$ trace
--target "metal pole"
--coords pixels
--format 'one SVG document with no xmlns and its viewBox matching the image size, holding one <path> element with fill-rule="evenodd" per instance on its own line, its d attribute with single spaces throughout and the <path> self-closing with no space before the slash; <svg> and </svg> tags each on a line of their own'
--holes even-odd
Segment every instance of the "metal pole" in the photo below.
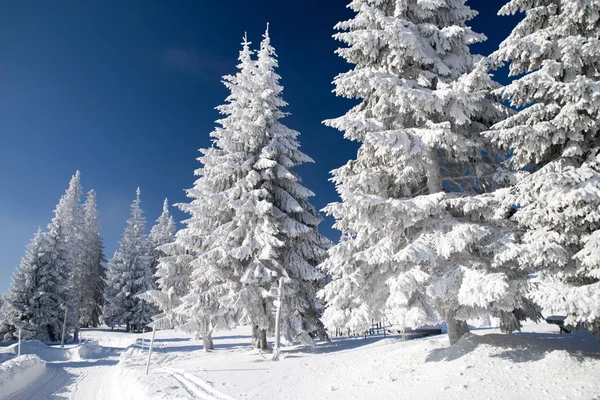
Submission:
<svg viewBox="0 0 600 400">
<path fill-rule="evenodd" d="M 148 375 L 151 358 L 151 357 L 153 346 L 154 341 L 155 337 L 156 329 L 154 326 L 153 330 L 151 342 L 149 349 L 147 364 L 146 369 L 146 375 Z"/>
<path fill-rule="evenodd" d="M 64 347 L 64 343 L 66 331 L 67 316 L 67 312 L 68 308 L 66 307 L 65 306 L 65 311 L 64 318 L 62 334 L 61 343 L 61 347 Z"/>
<path fill-rule="evenodd" d="M 20 357 L 21 353 L 21 333 L 22 329 L 23 328 L 19 327 L 18 334 L 18 357 Z"/>
<path fill-rule="evenodd" d="M 144 340 L 145 332 L 145 328 L 144 326 L 143 332 L 141 336 L 141 349 L 143 353 L 144 347 Z"/>
<path fill-rule="evenodd" d="M 276 316 L 275 337 L 275 341 L 273 355 L 273 361 L 279 361 L 280 343 L 280 324 L 282 304 L 283 291 L 284 279 L 282 276 L 279 281 L 278 305 L 277 307 Z"/>
</svg>

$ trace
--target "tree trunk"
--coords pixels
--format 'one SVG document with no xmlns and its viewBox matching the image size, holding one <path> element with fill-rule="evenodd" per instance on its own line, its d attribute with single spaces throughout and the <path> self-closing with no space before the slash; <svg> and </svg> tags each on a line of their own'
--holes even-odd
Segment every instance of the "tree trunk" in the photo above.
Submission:
<svg viewBox="0 0 600 400">
<path fill-rule="evenodd" d="M 446 315 L 446 320 L 448 335 L 449 340 L 451 345 L 455 344 L 464 334 L 470 332 L 466 321 L 456 319 L 456 311 L 449 311 Z"/>
<path fill-rule="evenodd" d="M 79 338 L 79 327 L 75 327 L 73 334 L 73 340 L 75 343 L 78 342 Z"/>
<path fill-rule="evenodd" d="M 430 194 L 438 193 L 442 190 L 442 186 L 439 162 L 437 155 L 433 150 L 428 150 L 426 157 L 426 162 L 425 166 L 427 179 L 427 187 Z"/>
<path fill-rule="evenodd" d="M 267 345 L 266 330 L 264 329 L 260 329 L 257 325 L 253 325 L 252 330 L 252 341 L 254 348 L 258 349 L 265 350 L 269 347 Z"/>
<path fill-rule="evenodd" d="M 207 332 L 209 333 L 202 334 L 202 339 L 204 351 L 206 352 L 210 350 L 214 350 L 214 345 L 212 336 L 212 332 Z"/>
</svg>

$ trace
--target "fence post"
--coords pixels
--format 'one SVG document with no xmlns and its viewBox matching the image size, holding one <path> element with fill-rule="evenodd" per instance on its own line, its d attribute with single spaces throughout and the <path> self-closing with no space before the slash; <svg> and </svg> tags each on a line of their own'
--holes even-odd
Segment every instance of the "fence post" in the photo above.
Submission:
<svg viewBox="0 0 600 400">
<path fill-rule="evenodd" d="M 146 369 L 146 375 L 148 375 L 151 358 L 152 351 L 153 347 L 154 339 L 155 339 L 156 327 L 153 327 L 153 330 L 152 337 L 149 349 L 147 364 Z"/>
</svg>

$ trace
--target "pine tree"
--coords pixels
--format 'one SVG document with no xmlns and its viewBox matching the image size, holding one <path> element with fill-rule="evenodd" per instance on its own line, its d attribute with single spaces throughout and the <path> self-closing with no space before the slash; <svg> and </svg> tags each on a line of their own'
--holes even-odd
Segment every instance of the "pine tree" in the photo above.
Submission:
<svg viewBox="0 0 600 400">
<path fill-rule="evenodd" d="M 160 257 L 165 254 L 160 249 L 161 246 L 173 242 L 175 237 L 175 221 L 169 212 L 168 200 L 165 198 L 163 205 L 163 211 L 152 228 L 149 237 L 149 242 L 153 258 L 152 263 L 152 270 L 154 274 L 156 272 Z"/>
<path fill-rule="evenodd" d="M 156 314 L 155 308 L 150 304 L 137 296 L 141 295 L 154 288 L 154 280 L 152 275 L 150 250 L 145 233 L 145 220 L 140 204 L 140 192 L 139 187 L 136 192 L 136 197 L 131 206 L 131 216 L 127 223 L 123 236 L 119 244 L 119 248 L 109 262 L 109 267 L 107 272 L 105 297 L 104 320 L 110 326 L 125 324 L 127 331 L 141 329 L 151 322 L 151 317 Z"/>
<path fill-rule="evenodd" d="M 257 161 L 253 168 L 261 177 L 262 182 L 255 184 L 255 188 L 268 191 L 265 200 L 270 202 L 274 208 L 275 225 L 278 229 L 278 235 L 273 235 L 283 243 L 273 249 L 273 264 L 276 274 L 285 278 L 284 295 L 282 303 L 282 335 L 290 342 L 297 340 L 307 343 L 312 343 L 310 335 L 315 334 L 323 339 L 327 336 L 316 308 L 316 291 L 322 287 L 324 276 L 316 267 L 326 258 L 326 251 L 330 246 L 330 242 L 318 233 L 318 225 L 323 219 L 309 201 L 309 197 L 314 195 L 311 191 L 302 186 L 300 177 L 293 171 L 294 167 L 313 160 L 299 150 L 298 132 L 291 130 L 279 121 L 288 114 L 281 111 L 287 104 L 281 97 L 283 87 L 279 84 L 280 76 L 274 71 L 278 66 L 275 50 L 271 45 L 268 28 L 261 43 L 257 62 L 259 87 L 256 92 L 263 103 L 261 113 L 264 120 L 263 147 L 256 152 L 253 159 Z M 256 276 L 257 269 L 252 267 L 247 269 L 246 276 Z M 277 285 L 277 280 L 273 279 L 271 285 Z M 263 260 L 262 253 L 257 259 Z"/>
<path fill-rule="evenodd" d="M 600 91 L 600 5 L 599 1 L 553 0 L 545 1 L 511 0 L 498 12 L 503 16 L 525 11 L 525 17 L 491 57 L 500 63 L 509 62 L 511 75 L 520 77 L 496 92 L 519 111 L 511 117 L 493 126 L 487 134 L 500 148 L 512 152 L 508 164 L 515 170 L 521 170 L 521 178 L 511 190 L 500 193 L 504 208 L 511 210 L 505 215 L 518 225 L 520 243 L 513 250 L 513 263 L 536 271 L 539 279 L 546 283 L 536 298 L 544 308 L 569 313 L 568 324 L 583 325 L 600 334 L 600 232 L 600 177 L 599 173 Z"/>
<path fill-rule="evenodd" d="M 22 337 L 46 341 L 56 341 L 61 337 L 64 311 L 60 306 L 68 304 L 70 297 L 65 283 L 69 276 L 61 248 L 62 239 L 60 230 L 60 226 L 50 226 L 50 232 L 43 233 L 39 230 L 28 246 L 27 252 L 14 276 L 10 293 L 8 298 L 10 323 L 17 329 L 22 327 Z"/>
<path fill-rule="evenodd" d="M 349 6 L 358 14 L 352 19 L 338 24 L 336 38 L 350 46 L 336 51 L 356 67 L 334 78 L 336 95 L 363 100 L 340 118 L 324 121 L 327 125 L 343 131 L 346 138 L 361 143 L 357 158 L 331 173 L 342 202 L 329 204 L 325 211 L 336 218 L 335 227 L 343 232 L 340 243 L 332 248 L 323 266 L 333 278 L 320 294 L 329 305 L 323 317 L 327 325 L 362 331 L 389 315 L 394 322 L 407 328 L 442 321 L 447 323 L 450 342 L 454 343 L 468 330 L 466 319 L 491 314 L 502 318 L 502 329 L 515 330 L 525 315 L 535 317 L 536 311 L 524 295 L 528 291 L 527 272 L 509 268 L 503 261 L 501 243 L 511 242 L 509 232 L 499 223 L 483 222 L 474 216 L 482 209 L 476 196 L 496 188 L 495 162 L 480 134 L 503 116 L 504 110 L 488 93 L 498 85 L 489 79 L 487 60 L 471 54 L 468 45 L 486 39 L 471 30 L 465 23 L 477 14 L 460 0 L 428 2 L 383 0 L 355 0 Z"/>
<path fill-rule="evenodd" d="M 99 233 L 98 213 L 96 203 L 96 194 L 94 190 L 90 190 L 87 195 L 86 201 L 83 207 L 83 259 L 80 283 L 79 296 L 79 326 L 84 327 L 95 327 L 100 324 L 100 320 L 104 298 L 105 284 L 104 280 L 106 271 L 102 263 L 106 261 L 103 251 L 103 241 Z"/>
<path fill-rule="evenodd" d="M 176 243 L 187 254 L 191 255 L 189 289 L 187 294 L 181 298 L 181 304 L 174 310 L 179 319 L 185 323 L 182 328 L 202 337 L 205 350 L 213 349 L 212 332 L 216 326 L 233 327 L 241 315 L 236 314 L 237 311 L 221 306 L 221 298 L 236 289 L 235 282 L 236 274 L 242 267 L 236 264 L 232 265 L 233 257 L 228 256 L 227 243 L 221 241 L 222 234 L 217 236 L 216 231 L 230 226 L 234 211 L 231 206 L 233 177 L 240 175 L 239 161 L 243 155 L 244 144 L 237 138 L 230 138 L 231 150 L 223 145 L 200 150 L 203 155 L 198 159 L 203 166 L 194 171 L 198 177 L 192 189 L 187 190 L 187 196 L 192 200 L 188 203 L 178 204 L 179 208 L 190 215 L 189 219 L 182 222 L 187 226 L 176 234 Z M 224 77 L 224 84 L 232 92 L 228 98 L 228 105 L 218 107 L 219 111 L 224 114 L 244 118 L 244 105 L 248 103 L 247 98 L 251 81 L 255 73 L 255 63 L 251 60 L 252 52 L 249 47 L 250 43 L 244 37 L 243 48 L 239 55 L 238 74 Z M 223 129 L 218 128 L 211 134 L 215 143 L 228 140 Z M 217 122 L 224 126 L 234 119 L 231 117 Z M 236 107 L 235 112 L 227 110 L 227 106 Z"/>
<path fill-rule="evenodd" d="M 7 335 L 3 336 L 5 340 L 11 339 L 10 331 L 14 332 L 15 329 L 9 329 L 8 326 L 17 328 L 22 328 L 22 338 L 34 338 L 37 336 L 39 327 L 35 324 L 34 318 L 38 312 L 36 303 L 30 302 L 34 298 L 39 289 L 41 259 L 43 255 L 43 235 L 40 228 L 28 245 L 26 253 L 22 259 L 19 267 L 13 276 L 11 288 L 7 301 L 8 306 L 7 319 L 3 329 Z"/>
<path fill-rule="evenodd" d="M 189 294 L 184 297 L 177 312 L 200 329 L 200 334 L 208 334 L 216 324 L 238 324 L 245 315 L 253 326 L 253 344 L 259 348 L 266 348 L 266 332 L 274 327 L 273 300 L 268 293 L 281 276 L 287 280 L 284 308 L 284 335 L 290 340 L 309 341 L 312 333 L 324 336 L 322 325 L 316 316 L 314 294 L 322 275 L 315 267 L 323 259 L 328 242 L 318 234 L 316 228 L 321 219 L 307 199 L 314 194 L 300 184 L 300 179 L 292 168 L 311 159 L 298 150 L 297 133 L 278 122 L 286 114 L 278 109 L 286 105 L 280 97 L 282 89 L 274 72 L 277 62 L 267 33 L 261 46 L 258 63 L 253 60 L 249 42 L 245 39 L 239 57 L 238 74 L 224 77 L 224 84 L 231 91 L 226 104 L 217 108 L 225 117 L 216 122 L 221 125 L 211 135 L 214 139 L 213 147 L 203 150 L 199 161 L 204 165 L 195 172 L 200 177 L 188 194 L 192 201 L 179 207 L 192 216 L 185 222 L 186 228 L 177 234 L 177 242 L 194 256 Z"/>
<path fill-rule="evenodd" d="M 83 261 L 84 257 L 83 242 L 83 211 L 80 203 L 82 192 L 80 171 L 76 171 L 69 182 L 69 186 L 54 210 L 54 217 L 48 227 L 50 232 L 56 231 L 61 233 L 57 238 L 56 250 L 65 262 L 66 277 L 61 283 L 67 290 L 68 295 L 65 300 L 68 311 L 67 328 L 75 328 L 73 339 L 77 339 L 78 331 L 80 292 L 84 286 L 83 280 Z"/>
<path fill-rule="evenodd" d="M 174 312 L 175 308 L 180 305 L 180 299 L 187 293 L 189 280 L 189 258 L 181 247 L 175 243 L 175 221 L 169 213 L 167 199 L 165 199 L 162 213 L 158 219 L 156 225 L 151 229 L 150 238 L 151 247 L 153 251 L 153 269 L 157 289 L 149 291 L 142 297 L 158 307 L 161 313 L 153 317 L 153 326 L 159 329 L 167 329 L 179 325 L 177 317 Z"/>
</svg>

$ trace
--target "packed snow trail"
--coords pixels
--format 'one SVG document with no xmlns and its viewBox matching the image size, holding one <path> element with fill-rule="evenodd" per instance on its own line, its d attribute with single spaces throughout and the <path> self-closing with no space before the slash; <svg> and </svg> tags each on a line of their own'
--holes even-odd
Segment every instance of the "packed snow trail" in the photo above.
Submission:
<svg viewBox="0 0 600 400">
<path fill-rule="evenodd" d="M 84 360 L 63 362 L 57 361 L 47 363 L 45 374 L 31 385 L 24 390 L 16 393 L 7 398 L 13 400 L 43 400 L 55 398 L 67 398 L 76 400 L 105 399 L 114 399 L 119 397 L 116 391 L 116 365 L 118 361 L 118 357 L 110 357 L 104 359 L 93 361 Z"/>
</svg>

